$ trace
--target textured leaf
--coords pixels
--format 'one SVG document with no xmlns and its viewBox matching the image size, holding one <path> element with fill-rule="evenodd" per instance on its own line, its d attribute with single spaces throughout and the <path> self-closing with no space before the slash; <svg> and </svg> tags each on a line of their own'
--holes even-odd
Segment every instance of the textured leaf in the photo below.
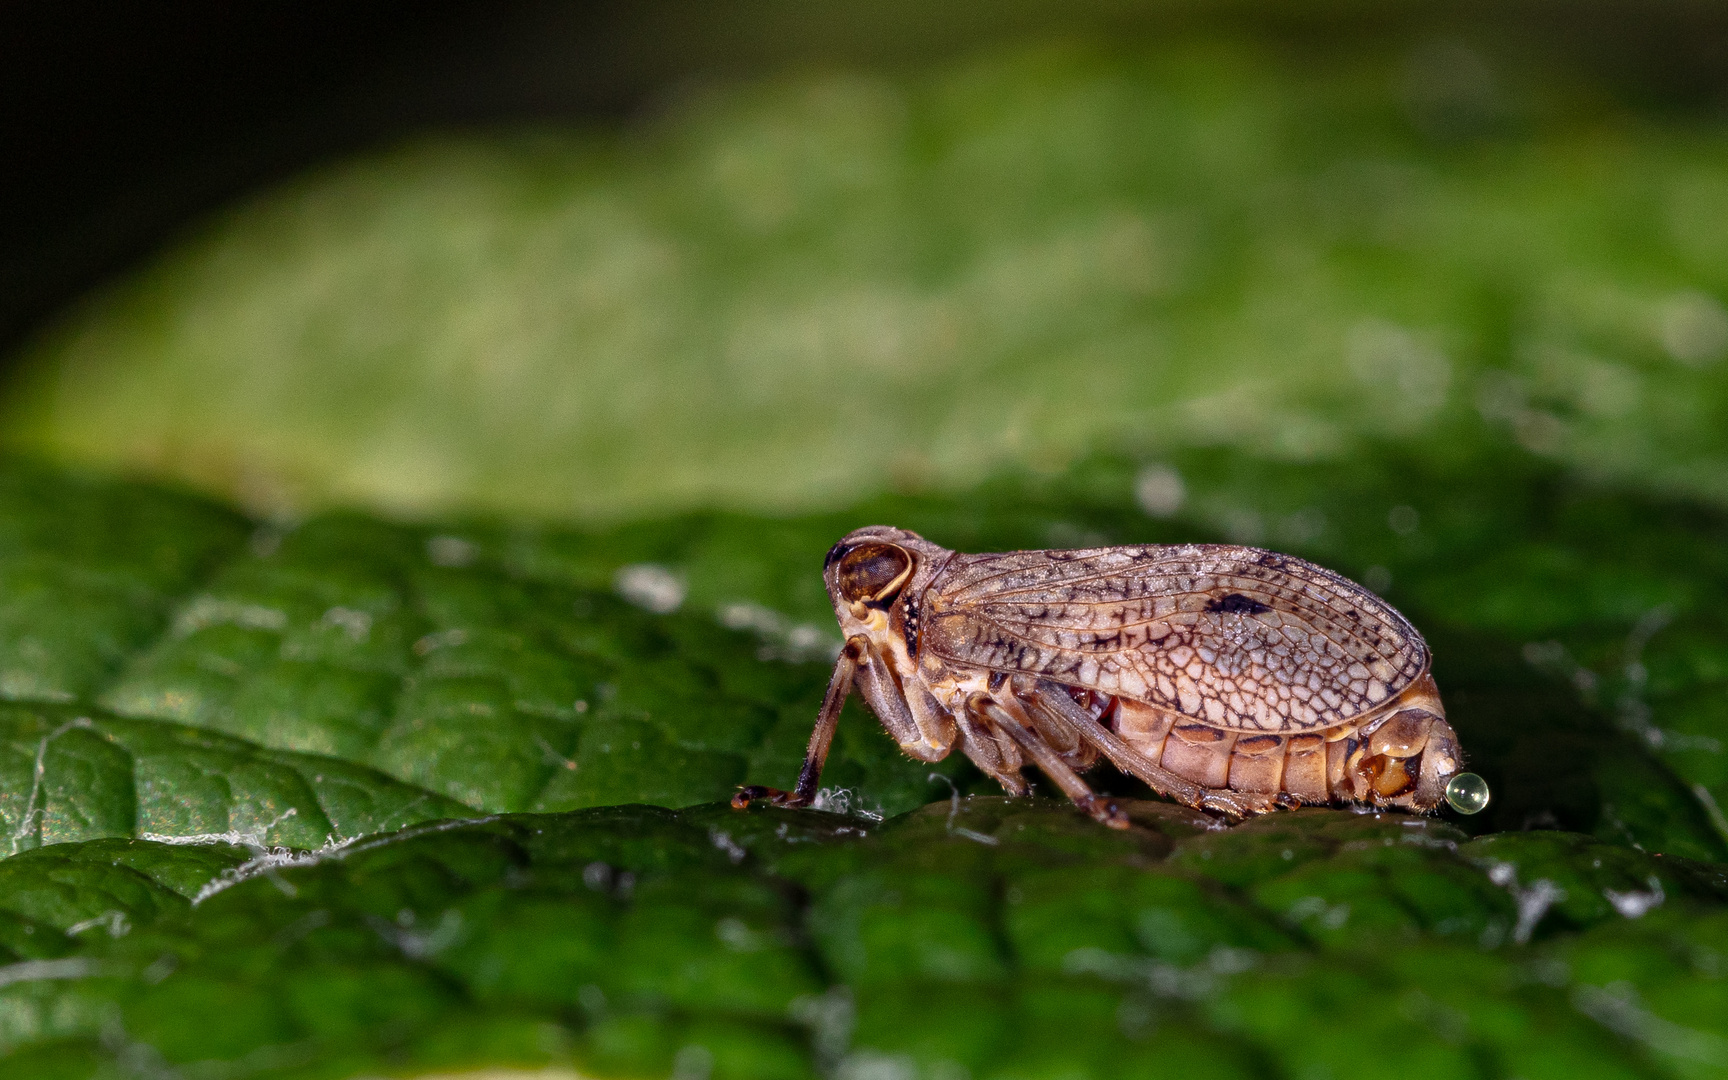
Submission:
<svg viewBox="0 0 1728 1080">
<path fill-rule="evenodd" d="M 31 624 L 27 635 L 0 643 L 0 662 L 20 671 L 80 669 L 102 676 L 81 684 L 14 681 L 14 704 L 0 705 L 0 826 L 13 853 L 43 844 L 106 837 L 222 838 L 230 842 L 306 848 L 467 811 L 546 810 L 646 800 L 676 806 L 728 796 L 735 784 L 795 769 L 821 687 L 820 666 L 758 658 L 772 643 L 718 624 L 712 611 L 655 615 L 560 573 L 535 573 L 514 564 L 498 544 L 353 516 L 321 517 L 285 533 L 196 500 L 124 484 L 85 492 L 68 480 L 68 500 L 43 496 L 53 476 L 16 462 L 0 474 L 1 491 L 37 491 L 6 517 L 13 535 L 8 566 L 30 578 L 23 617 L 90 566 L 138 564 L 139 534 L 150 527 L 167 536 L 154 549 L 156 590 L 143 602 L 124 596 L 91 619 L 98 632 L 125 618 L 132 636 L 97 668 L 77 622 Z M 841 741 L 835 778 L 881 777 L 870 797 L 896 810 L 918 805 L 928 795 L 924 772 L 910 768 L 890 745 L 854 736 Z M 825 655 L 827 637 L 812 631 L 801 655 Z M 516 563 L 547 561 L 518 551 Z"/>
<path fill-rule="evenodd" d="M 31 1075 L 101 1076 L 136 1061 L 286 1078 L 559 1062 L 597 1076 L 995 1076 L 1346 1075 L 1367 1045 L 1399 1047 L 1401 1068 L 1420 1076 L 1715 1075 L 1728 1066 L 1718 955 L 1728 947 L 1728 865 L 1709 811 L 1720 785 L 1697 741 L 1723 733 L 1686 707 L 1721 679 L 1715 514 L 1561 482 L 1544 466 L 1505 450 L 1443 466 L 1388 454 L 1342 470 L 1212 454 L 1169 458 L 1191 495 L 1176 519 L 1149 520 L 1131 502 L 1142 465 L 1100 456 L 1057 478 L 1007 478 L 959 496 L 888 496 L 845 513 L 774 519 L 709 514 L 599 532 L 484 524 L 409 527 L 348 515 L 258 530 L 222 510 L 139 485 L 17 511 L 14 533 L 44 536 L 26 555 L 47 568 L 116 556 L 52 544 L 62 515 L 169 506 L 219 531 L 200 577 L 163 592 L 153 624 L 94 683 L 0 706 L 0 808 L 15 855 L 0 861 L 0 1041 Z M 730 810 L 720 801 L 737 781 L 790 782 L 825 679 L 828 648 L 814 572 L 831 537 L 864 520 L 890 520 L 974 550 L 1091 538 L 1204 538 L 1233 514 L 1324 522 L 1292 548 L 1355 573 L 1382 566 L 1393 598 L 1430 634 L 1451 716 L 1498 799 L 1483 817 L 1456 821 L 1308 809 L 1227 828 L 1167 803 L 1133 802 L 1136 829 L 1115 834 L 1057 803 L 1004 801 L 955 759 L 934 784 L 860 711 L 845 715 L 829 775 L 848 804 L 901 817 Z M 641 580 L 682 583 L 682 603 L 668 607 Z M 324 696 L 368 685 L 370 713 Z M 1386 527 L 1397 505 L 1420 517 L 1415 533 Z M 1542 563 L 1546 575 L 1505 576 L 1517 560 Z"/>
<path fill-rule="evenodd" d="M 578 1061 L 603 1073 L 657 1074 L 699 1058 L 718 1076 L 805 1076 L 829 1054 L 856 1070 L 898 1061 L 928 1072 L 1010 1077 L 1049 1067 L 1101 1075 L 1162 1075 L 1173 1058 L 1203 1076 L 1348 1067 L 1362 1045 L 1313 1035 L 1336 1010 L 1354 1010 L 1351 1030 L 1396 1046 L 1416 1074 L 1498 1074 L 1600 1058 L 1599 1074 L 1643 1075 L 1720 1039 L 1721 1017 L 1687 995 L 1712 993 L 1720 974 L 1697 959 L 1727 944 L 1728 875 L 1718 868 L 1594 845 L 1617 861 L 1616 873 L 1563 882 L 1580 904 L 1534 912 L 1480 870 L 1487 860 L 1537 874 L 1554 858 L 1553 834 L 1497 838 L 1491 856 L 1442 822 L 1313 810 L 1216 832 L 1197 814 L 1161 804 L 1134 804 L 1135 830 L 1115 835 L 1061 805 L 990 798 L 938 804 L 883 825 L 818 813 L 624 807 L 406 830 L 225 887 L 195 908 L 131 866 L 229 868 L 196 847 L 98 841 L 47 848 L 6 861 L 8 907 L 52 908 L 59 921 L 118 910 L 134 930 L 80 934 L 76 973 L 4 988 L 14 1045 L 45 1036 L 99 1038 L 99 1023 L 117 1024 L 172 1065 L 247 1055 L 262 1076 L 332 1075 L 359 1062 Z M 1624 876 L 1663 884 L 1664 902 L 1633 919 L 1600 902 Z M 1432 882 L 1457 882 L 1464 918 L 1448 913 Z M 1626 1019 L 1688 1038 L 1637 1038 Z M 185 1016 L 219 1013 L 220 1024 L 187 1026 Z"/>
</svg>

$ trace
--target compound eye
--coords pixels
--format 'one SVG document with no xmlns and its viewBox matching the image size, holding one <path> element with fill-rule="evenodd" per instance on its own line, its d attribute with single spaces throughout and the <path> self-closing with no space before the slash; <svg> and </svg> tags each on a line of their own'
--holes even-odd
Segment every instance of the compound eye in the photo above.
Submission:
<svg viewBox="0 0 1728 1080">
<path fill-rule="evenodd" d="M 867 543 L 852 549 L 841 558 L 837 571 L 837 583 L 843 598 L 849 601 L 884 602 L 890 600 L 909 579 L 912 566 L 911 556 L 904 550 L 891 544 Z"/>
</svg>

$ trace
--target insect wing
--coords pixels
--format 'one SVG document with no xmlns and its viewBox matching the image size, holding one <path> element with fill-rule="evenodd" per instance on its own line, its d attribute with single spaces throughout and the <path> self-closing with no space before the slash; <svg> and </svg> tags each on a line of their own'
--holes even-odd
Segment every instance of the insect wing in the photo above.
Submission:
<svg viewBox="0 0 1728 1080">
<path fill-rule="evenodd" d="M 1223 729 L 1277 732 L 1327 728 L 1351 720 L 1395 696 L 1427 670 L 1430 653 L 1418 633 L 1397 611 L 1357 584 L 1303 560 L 1254 548 L 1229 545 L 1183 545 L 954 556 L 924 594 L 923 647 L 956 664 L 1027 673 L 1160 706 Z"/>
</svg>

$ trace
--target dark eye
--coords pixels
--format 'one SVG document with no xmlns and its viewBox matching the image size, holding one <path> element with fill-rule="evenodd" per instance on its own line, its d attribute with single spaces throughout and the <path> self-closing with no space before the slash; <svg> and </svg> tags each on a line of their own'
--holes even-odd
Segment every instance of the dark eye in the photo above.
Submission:
<svg viewBox="0 0 1728 1080">
<path fill-rule="evenodd" d="M 837 583 L 843 597 L 849 601 L 887 601 L 904 585 L 911 568 L 911 556 L 901 548 L 890 544 L 868 543 L 848 551 L 841 559 L 837 571 Z"/>
</svg>

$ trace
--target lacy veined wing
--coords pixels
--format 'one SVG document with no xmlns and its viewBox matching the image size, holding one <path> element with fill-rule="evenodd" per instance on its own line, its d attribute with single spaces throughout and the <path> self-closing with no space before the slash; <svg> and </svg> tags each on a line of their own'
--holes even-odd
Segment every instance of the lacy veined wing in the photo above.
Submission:
<svg viewBox="0 0 1728 1080">
<path fill-rule="evenodd" d="M 1349 721 L 1397 695 L 1427 671 L 1431 654 L 1418 632 L 1392 607 L 1355 583 L 1304 560 L 1248 546 L 1196 544 L 953 556 L 931 583 L 920 618 L 923 647 L 952 662 L 1009 672 L 1035 673 L 1054 681 L 1152 704 L 1218 727 L 1242 731 L 1287 732 L 1328 728 Z"/>
</svg>

